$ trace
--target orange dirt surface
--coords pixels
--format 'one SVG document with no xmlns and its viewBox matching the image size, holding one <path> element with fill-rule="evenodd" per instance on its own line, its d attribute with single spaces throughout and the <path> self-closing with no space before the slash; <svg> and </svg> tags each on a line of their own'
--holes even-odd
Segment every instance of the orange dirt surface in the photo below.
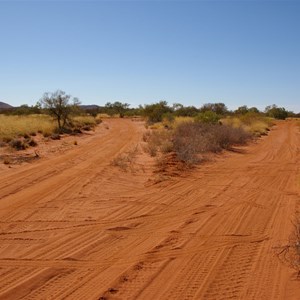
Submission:
<svg viewBox="0 0 300 300">
<path fill-rule="evenodd" d="M 281 122 L 265 137 L 258 142 L 243 148 L 243 153 L 226 153 L 212 162 L 200 166 L 183 176 L 170 178 L 162 182 L 151 183 L 152 170 L 151 159 L 144 154 L 139 154 L 135 171 L 124 172 L 111 165 L 112 159 L 132 146 L 140 143 L 143 130 L 142 123 L 116 119 L 107 121 L 111 129 L 91 138 L 65 153 L 15 168 L 0 171 L 0 299 L 265 299 L 300 299 L 300 281 L 296 281 L 296 272 L 280 262 L 275 254 L 277 245 L 285 244 L 293 229 L 292 221 L 297 212 L 299 199 L 299 166 L 300 134 L 295 122 Z"/>
</svg>

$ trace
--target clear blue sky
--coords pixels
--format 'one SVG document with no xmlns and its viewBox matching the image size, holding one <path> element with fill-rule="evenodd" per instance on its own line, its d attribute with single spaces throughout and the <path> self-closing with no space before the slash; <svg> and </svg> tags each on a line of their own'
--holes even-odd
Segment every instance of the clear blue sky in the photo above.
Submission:
<svg viewBox="0 0 300 300">
<path fill-rule="evenodd" d="M 296 1 L 36 1 L 0 1 L 0 101 L 4 101 L 16 106 L 22 104 L 35 104 L 45 92 L 61 89 L 80 99 L 83 104 L 95 104 L 102 105 L 109 101 L 129 102 L 132 106 L 164 100 L 170 103 L 177 102 L 198 107 L 207 102 L 223 102 L 232 109 L 244 104 L 262 109 L 267 105 L 274 103 L 300 113 L 300 2 Z"/>
</svg>

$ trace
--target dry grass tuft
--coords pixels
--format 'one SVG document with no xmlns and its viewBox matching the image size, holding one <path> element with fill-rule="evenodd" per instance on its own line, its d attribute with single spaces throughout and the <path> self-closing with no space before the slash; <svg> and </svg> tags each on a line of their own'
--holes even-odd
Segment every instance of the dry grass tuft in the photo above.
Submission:
<svg viewBox="0 0 300 300">
<path fill-rule="evenodd" d="M 257 136 L 266 135 L 270 129 L 271 126 L 273 126 L 273 119 L 267 117 L 263 117 L 255 114 L 251 114 L 247 115 L 247 114 L 242 116 L 236 117 L 228 117 L 220 120 L 225 125 L 231 126 L 235 128 L 241 128 L 248 132 L 254 136 Z"/>
<path fill-rule="evenodd" d="M 283 246 L 277 247 L 277 251 L 276 253 L 281 262 L 293 269 L 297 272 L 297 277 L 299 280 L 300 276 L 300 219 L 297 219 L 295 223 L 293 223 L 294 227 L 294 229 L 289 239 L 287 244 Z"/>
<path fill-rule="evenodd" d="M 134 171 L 134 164 L 136 157 L 138 153 L 138 147 L 136 144 L 136 146 L 125 152 L 118 155 L 111 161 L 111 165 L 117 167 L 126 172 L 129 170 Z"/>
</svg>

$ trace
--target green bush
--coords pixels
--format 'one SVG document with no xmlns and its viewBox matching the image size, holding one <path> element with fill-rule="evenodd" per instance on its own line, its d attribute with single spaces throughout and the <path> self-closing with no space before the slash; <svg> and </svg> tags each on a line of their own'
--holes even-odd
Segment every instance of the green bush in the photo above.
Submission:
<svg viewBox="0 0 300 300">
<path fill-rule="evenodd" d="M 212 111 L 207 111 L 200 113 L 195 117 L 195 121 L 198 122 L 208 123 L 213 124 L 217 124 L 219 122 L 220 118 L 218 114 Z"/>
</svg>

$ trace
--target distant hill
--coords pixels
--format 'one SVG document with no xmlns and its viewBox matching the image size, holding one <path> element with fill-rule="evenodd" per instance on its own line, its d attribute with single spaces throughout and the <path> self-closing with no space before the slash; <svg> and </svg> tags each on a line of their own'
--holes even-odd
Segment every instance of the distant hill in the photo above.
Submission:
<svg viewBox="0 0 300 300">
<path fill-rule="evenodd" d="M 80 105 L 80 109 L 81 108 L 84 110 L 92 110 L 100 108 L 100 106 L 96 105 Z"/>
<path fill-rule="evenodd" d="M 0 102 L 0 109 L 10 109 L 14 107 L 6 103 L 2 102 Z"/>
</svg>

